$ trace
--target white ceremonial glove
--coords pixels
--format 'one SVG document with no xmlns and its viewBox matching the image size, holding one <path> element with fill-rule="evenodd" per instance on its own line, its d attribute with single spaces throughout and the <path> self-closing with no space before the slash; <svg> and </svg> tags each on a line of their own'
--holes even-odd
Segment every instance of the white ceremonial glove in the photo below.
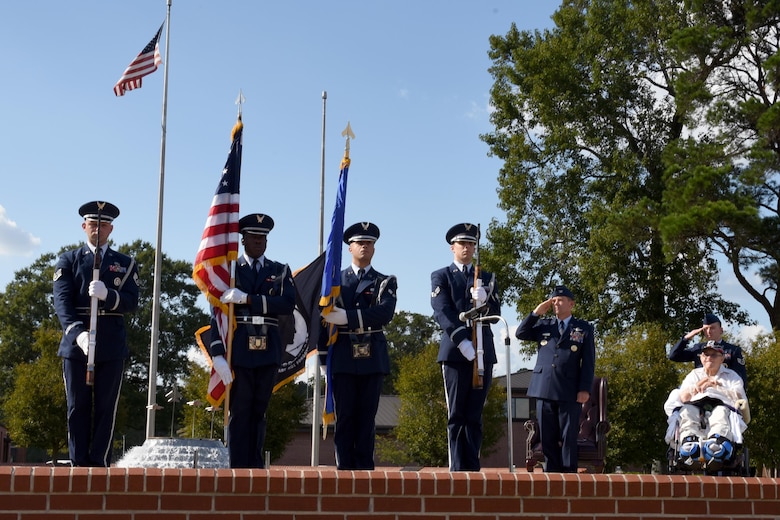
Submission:
<svg viewBox="0 0 780 520">
<path fill-rule="evenodd" d="M 348 321 L 346 312 L 344 309 L 334 306 L 334 307 L 329 314 L 323 316 L 323 319 L 328 323 L 336 325 L 347 325 Z"/>
<path fill-rule="evenodd" d="M 476 303 L 477 306 L 483 305 L 487 299 L 487 295 L 486 291 L 484 287 L 480 286 L 475 288 L 473 287 L 470 289 L 472 298 Z"/>
<path fill-rule="evenodd" d="M 235 288 L 230 288 L 224 292 L 220 299 L 221 302 L 224 303 L 245 304 L 247 301 L 247 294 L 239 289 Z"/>
<path fill-rule="evenodd" d="M 464 357 L 469 361 L 473 361 L 476 357 L 476 353 L 472 341 L 468 339 L 464 339 L 458 346 L 458 348 Z"/>
<path fill-rule="evenodd" d="M 232 372 L 228 363 L 226 359 L 221 354 L 212 358 L 212 365 L 214 369 L 217 373 L 221 379 L 225 386 L 229 385 L 233 380 Z"/>
<path fill-rule="evenodd" d="M 86 355 L 88 355 L 89 345 L 89 331 L 83 331 L 77 336 L 76 341 L 77 344 L 84 353 Z"/>
<path fill-rule="evenodd" d="M 323 378 L 327 376 L 327 367 L 324 365 L 320 365 L 319 369 L 320 375 Z"/>
<path fill-rule="evenodd" d="M 105 301 L 107 297 L 108 291 L 103 281 L 98 280 L 90 282 L 88 290 L 89 297 L 97 297 L 100 301 Z"/>
</svg>

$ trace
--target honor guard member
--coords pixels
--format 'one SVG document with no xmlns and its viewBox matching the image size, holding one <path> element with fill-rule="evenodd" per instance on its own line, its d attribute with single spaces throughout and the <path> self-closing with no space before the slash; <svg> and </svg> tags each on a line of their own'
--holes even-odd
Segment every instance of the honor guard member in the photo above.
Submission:
<svg viewBox="0 0 780 520">
<path fill-rule="evenodd" d="M 230 384 L 229 419 L 227 443 L 231 468 L 264 468 L 263 448 L 266 432 L 266 414 L 284 349 L 278 326 L 279 316 L 293 314 L 296 295 L 289 266 L 266 258 L 267 236 L 275 224 L 269 215 L 258 213 L 243 216 L 238 223 L 245 252 L 238 258 L 235 273 L 235 287 L 225 291 L 220 299 L 224 303 L 233 304 L 237 327 L 233 335 L 230 367 L 226 359 L 226 348 L 219 335 L 216 320 L 212 318 L 210 351 L 214 368 L 226 386 Z"/>
<path fill-rule="evenodd" d="M 334 439 L 337 468 L 345 470 L 374 470 L 375 420 L 384 378 L 390 371 L 388 348 L 383 327 L 389 323 L 394 315 L 397 298 L 397 281 L 395 276 L 379 273 L 371 265 L 380 231 L 374 223 L 361 222 L 348 227 L 343 234 L 343 241 L 348 245 L 352 260 L 351 265 L 341 272 L 340 300 L 330 313 L 323 317 L 326 322 L 337 326 L 337 342 L 329 347 L 330 383 L 334 400 L 336 421 Z M 321 356 L 327 355 L 327 331 L 321 331 L 319 342 Z"/>
<path fill-rule="evenodd" d="M 475 288 L 473 259 L 479 238 L 477 225 L 462 222 L 450 228 L 445 237 L 453 254 L 453 262 L 447 267 L 434 271 L 431 275 L 432 288 L 431 301 L 435 319 L 442 331 L 437 361 L 441 364 L 448 415 L 448 443 L 450 471 L 480 471 L 480 451 L 483 437 L 482 424 L 482 412 L 492 380 L 492 367 L 497 362 L 491 327 L 487 323 L 481 326 L 482 335 L 484 372 L 482 388 L 474 388 L 473 381 L 474 362 L 477 355 L 472 328 L 477 325 L 462 320 L 462 314 L 472 309 L 476 301 L 478 305 L 486 305 L 485 315 L 500 315 L 500 303 L 494 274 L 483 271 L 478 272 L 482 287 Z"/>
<path fill-rule="evenodd" d="M 134 259 L 109 248 L 108 240 L 113 228 L 113 221 L 119 214 L 119 209 L 111 203 L 95 200 L 79 207 L 79 214 L 83 219 L 82 226 L 87 238 L 86 244 L 61 255 L 57 262 L 53 279 L 53 298 L 55 310 L 64 332 L 57 355 L 62 358 L 63 375 L 66 395 L 69 455 L 72 465 L 106 467 L 110 466 L 114 426 L 124 369 L 124 363 L 129 354 L 126 337 L 124 314 L 137 310 L 139 293 L 137 265 Z M 96 327 L 94 345 L 94 372 L 90 373 L 91 384 L 87 383 L 87 368 L 90 345 L 90 326 L 94 320 Z M 92 319 L 92 298 L 97 298 L 96 319 Z"/>
<path fill-rule="evenodd" d="M 698 368 L 702 366 L 700 354 L 710 341 L 722 348 L 724 353 L 723 364 L 738 374 L 747 388 L 747 376 L 744 356 L 741 347 L 726 342 L 722 340 L 723 330 L 720 319 L 716 315 L 709 313 L 704 318 L 702 327 L 690 331 L 677 342 L 670 350 L 668 354 L 668 359 L 677 362 L 694 362 L 694 367 Z M 705 341 L 689 344 L 692 338 L 703 333 L 705 337 Z"/>
<path fill-rule="evenodd" d="M 594 378 L 595 362 L 595 349 L 593 328 L 588 322 L 571 316 L 575 301 L 573 293 L 566 286 L 560 285 L 555 287 L 547 300 L 539 304 L 521 323 L 516 331 L 517 339 L 538 342 L 537 358 L 527 395 L 536 398 L 536 412 L 539 425 L 546 472 L 576 473 L 578 468 L 577 442 L 579 431 L 579 420 L 583 404 L 589 399 Z M 556 317 L 548 318 L 542 317 L 552 309 Z"/>
</svg>

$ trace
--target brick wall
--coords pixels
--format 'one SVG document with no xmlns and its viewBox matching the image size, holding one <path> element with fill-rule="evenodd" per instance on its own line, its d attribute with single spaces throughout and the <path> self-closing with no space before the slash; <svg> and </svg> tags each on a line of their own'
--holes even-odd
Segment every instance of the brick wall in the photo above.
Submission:
<svg viewBox="0 0 780 520">
<path fill-rule="evenodd" d="M 210 518 L 249 520 L 262 518 L 303 520 L 424 519 L 447 520 L 516 518 L 586 520 L 629 518 L 689 520 L 706 518 L 763 519 L 780 518 L 780 497 L 777 480 L 766 478 L 715 477 L 615 474 L 586 474 L 568 475 L 487 470 L 476 473 L 452 473 L 440 468 L 406 471 L 392 467 L 370 472 L 338 471 L 331 467 L 273 467 L 269 470 L 231 470 L 112 468 L 108 469 L 14 466 L 0 466 L 0 520 L 74 520 L 106 518 L 122 520 L 198 520 Z"/>
</svg>

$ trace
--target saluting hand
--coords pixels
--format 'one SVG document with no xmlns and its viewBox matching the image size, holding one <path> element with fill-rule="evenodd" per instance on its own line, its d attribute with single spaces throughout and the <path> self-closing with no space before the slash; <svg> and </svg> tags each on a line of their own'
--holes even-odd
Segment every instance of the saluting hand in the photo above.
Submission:
<svg viewBox="0 0 780 520">
<path fill-rule="evenodd" d="M 551 298 L 541 303 L 535 308 L 533 312 L 538 316 L 542 316 L 549 312 L 552 307 L 553 303 L 553 299 Z"/>
</svg>

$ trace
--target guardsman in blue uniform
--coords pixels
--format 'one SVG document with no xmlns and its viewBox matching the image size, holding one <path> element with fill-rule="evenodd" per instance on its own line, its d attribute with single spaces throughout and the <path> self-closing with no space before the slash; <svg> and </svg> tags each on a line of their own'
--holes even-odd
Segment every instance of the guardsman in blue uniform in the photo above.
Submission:
<svg viewBox="0 0 780 520">
<path fill-rule="evenodd" d="M 296 294 L 289 266 L 266 258 L 267 236 L 274 226 L 274 220 L 268 215 L 257 213 L 243 216 L 238 222 L 245 253 L 238 259 L 235 271 L 235 288 L 227 289 L 220 301 L 233 304 L 237 327 L 233 336 L 230 367 L 226 359 L 226 348 L 219 335 L 216 320 L 212 319 L 210 352 L 214 368 L 225 384 L 230 385 L 229 421 L 227 443 L 231 468 L 264 468 L 263 448 L 266 431 L 266 414 L 284 349 L 278 326 L 280 316 L 293 314 Z"/>
<path fill-rule="evenodd" d="M 481 283 L 475 284 L 472 262 L 479 237 L 478 226 L 462 222 L 450 228 L 445 236 L 454 257 L 453 262 L 447 267 L 434 271 L 431 275 L 432 288 L 431 299 L 435 319 L 442 331 L 439 351 L 437 360 L 441 366 L 448 412 L 448 435 L 449 466 L 451 471 L 480 471 L 480 451 L 483 437 L 482 424 L 482 412 L 492 380 L 492 367 L 497 362 L 491 327 L 486 323 L 480 326 L 482 333 L 484 375 L 482 388 L 473 388 L 474 363 L 478 353 L 473 341 L 472 321 L 467 322 L 462 314 L 471 310 L 476 302 L 478 306 L 486 306 L 481 315 L 500 315 L 500 303 L 494 274 L 480 271 L 478 277 Z"/>
<path fill-rule="evenodd" d="M 126 339 L 124 314 L 137 310 L 139 293 L 137 268 L 135 260 L 108 247 L 108 238 L 113 229 L 113 221 L 119 214 L 119 209 L 109 202 L 94 201 L 80 206 L 79 213 L 83 218 L 82 228 L 87 235 L 87 243 L 81 247 L 62 254 L 55 267 L 53 290 L 55 310 L 63 330 L 63 335 L 58 352 L 63 361 L 63 374 L 66 392 L 69 454 L 72 465 L 109 467 L 111 461 L 111 452 L 115 419 L 124 369 L 124 363 L 129 354 Z M 90 338 L 91 306 L 93 296 L 98 299 L 95 342 L 94 384 L 87 385 L 87 367 Z M 97 253 L 101 259 L 99 263 L 99 278 L 93 280 Z"/>
<path fill-rule="evenodd" d="M 379 227 L 369 222 L 359 222 L 344 230 L 343 240 L 348 245 L 352 260 L 351 265 L 341 272 L 340 303 L 323 319 L 339 328 L 336 343 L 331 346 L 330 369 L 336 421 L 334 439 L 337 468 L 345 470 L 374 470 L 375 422 L 384 378 L 390 371 L 388 348 L 383 327 L 389 323 L 394 315 L 397 298 L 397 281 L 395 276 L 379 273 L 371 264 L 375 251 L 375 243 L 380 235 Z M 326 354 L 327 333 L 323 330 L 320 334 L 319 345 L 321 356 Z"/>
<path fill-rule="evenodd" d="M 546 472 L 576 473 L 578 468 L 577 442 L 579 430 L 579 422 L 582 406 L 589 398 L 594 378 L 595 360 L 594 332 L 592 326 L 586 321 L 573 317 L 572 313 L 575 303 L 573 294 L 567 287 L 560 285 L 554 288 L 548 300 L 541 303 L 522 321 L 516 331 L 516 338 L 538 342 L 537 358 L 527 395 L 536 398 L 536 412 L 539 423 Z M 543 317 L 551 308 L 555 314 L 554 318 Z"/>
<path fill-rule="evenodd" d="M 688 332 L 669 350 L 668 357 L 671 361 L 680 362 L 694 362 L 695 368 L 702 367 L 700 355 L 710 340 L 714 342 L 723 349 L 724 357 L 723 364 L 734 371 L 742 378 L 745 388 L 747 387 L 747 376 L 744 356 L 741 347 L 726 342 L 722 340 L 723 330 L 720 319 L 716 315 L 709 313 L 704 316 L 703 327 Z M 689 345 L 691 338 L 703 333 L 707 340 Z"/>
</svg>

